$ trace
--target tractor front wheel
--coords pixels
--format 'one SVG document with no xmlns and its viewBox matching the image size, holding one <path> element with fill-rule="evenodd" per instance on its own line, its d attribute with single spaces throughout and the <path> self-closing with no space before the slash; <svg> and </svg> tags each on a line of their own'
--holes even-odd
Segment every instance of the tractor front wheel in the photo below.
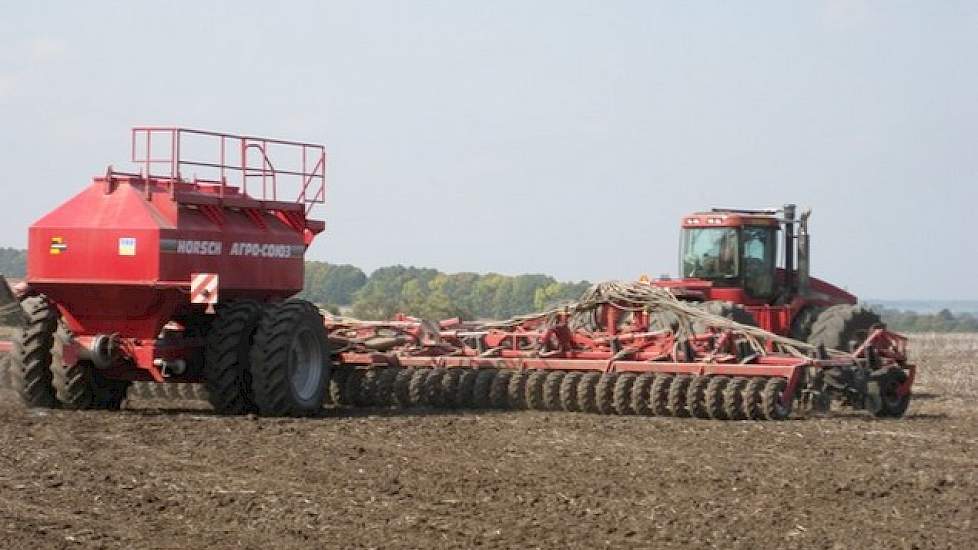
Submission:
<svg viewBox="0 0 978 550">
<path fill-rule="evenodd" d="M 267 416 L 302 416 L 317 413 L 323 406 L 331 372 L 331 359 L 322 317 L 314 306 L 308 303 L 296 300 L 269 307 L 264 310 L 255 337 L 255 351 L 251 367 L 254 400 L 261 414 Z"/>
</svg>

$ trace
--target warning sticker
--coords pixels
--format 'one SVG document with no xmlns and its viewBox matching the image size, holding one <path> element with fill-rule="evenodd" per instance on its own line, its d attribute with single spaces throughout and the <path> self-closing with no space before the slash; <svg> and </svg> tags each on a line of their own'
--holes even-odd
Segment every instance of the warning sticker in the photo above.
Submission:
<svg viewBox="0 0 978 550">
<path fill-rule="evenodd" d="M 119 238 L 118 253 L 121 256 L 136 256 L 136 238 L 128 237 L 122 237 L 124 238 Z"/>
<path fill-rule="evenodd" d="M 50 248 L 49 251 L 51 255 L 59 255 L 67 250 L 67 245 L 64 241 L 63 237 L 57 236 L 51 238 Z"/>
</svg>

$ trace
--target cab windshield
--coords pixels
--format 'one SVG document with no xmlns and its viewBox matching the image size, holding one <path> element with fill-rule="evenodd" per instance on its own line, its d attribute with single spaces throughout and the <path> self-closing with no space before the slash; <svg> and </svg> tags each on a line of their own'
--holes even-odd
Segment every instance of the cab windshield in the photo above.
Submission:
<svg viewBox="0 0 978 550">
<path fill-rule="evenodd" d="M 682 274 L 684 278 L 719 279 L 736 279 L 739 274 L 739 232 L 737 228 L 696 228 L 683 230 L 683 241 Z"/>
</svg>

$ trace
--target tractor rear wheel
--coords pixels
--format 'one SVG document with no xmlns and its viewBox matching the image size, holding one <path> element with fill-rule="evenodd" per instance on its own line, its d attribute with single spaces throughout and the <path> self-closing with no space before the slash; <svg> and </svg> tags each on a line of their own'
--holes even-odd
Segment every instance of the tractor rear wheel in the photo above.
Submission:
<svg viewBox="0 0 978 550">
<path fill-rule="evenodd" d="M 250 351 L 261 316 L 262 306 L 255 301 L 240 301 L 219 309 L 216 318 L 207 334 L 205 348 L 204 376 L 209 402 L 218 414 L 238 415 L 257 411 L 253 395 Z"/>
<path fill-rule="evenodd" d="M 13 361 L 10 370 L 13 389 L 17 390 L 23 401 L 29 407 L 53 408 L 57 405 L 52 371 L 54 336 L 58 326 L 58 311 L 43 294 L 26 298 L 22 303 L 25 314 L 25 324 L 14 341 Z"/>
<path fill-rule="evenodd" d="M 827 348 L 845 351 L 849 351 L 866 339 L 871 329 L 875 326 L 882 326 L 882 321 L 877 313 L 863 306 L 843 304 L 829 307 L 820 313 L 813 323 L 808 342 L 814 345 L 822 345 Z"/>
<path fill-rule="evenodd" d="M 255 402 L 261 414 L 269 416 L 296 416 L 313 414 L 322 409 L 331 371 L 331 359 L 321 314 L 310 304 L 299 301 L 289 301 L 265 309 L 255 335 L 256 360 L 251 363 L 252 382 Z"/>
</svg>

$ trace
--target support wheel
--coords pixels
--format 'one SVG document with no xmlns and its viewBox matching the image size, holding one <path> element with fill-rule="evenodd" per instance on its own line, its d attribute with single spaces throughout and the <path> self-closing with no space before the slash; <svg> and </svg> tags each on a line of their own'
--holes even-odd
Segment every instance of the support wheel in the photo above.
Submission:
<svg viewBox="0 0 978 550">
<path fill-rule="evenodd" d="M 261 414 L 267 416 L 303 416 L 318 412 L 323 406 L 330 376 L 331 360 L 322 317 L 311 304 L 299 301 L 290 301 L 264 309 L 255 337 L 255 358 L 251 366 L 254 400 Z"/>
<path fill-rule="evenodd" d="M 748 379 L 741 377 L 734 377 L 726 386 L 723 390 L 722 398 L 725 416 L 729 419 L 734 420 L 743 420 L 747 418 L 743 405 L 743 395 L 748 383 Z"/>
<path fill-rule="evenodd" d="M 911 397 L 909 393 L 900 396 L 899 389 L 907 379 L 906 372 L 898 368 L 888 368 L 875 371 L 871 374 L 867 387 L 867 395 L 866 402 L 867 408 L 874 416 L 884 418 L 898 418 L 903 416 L 908 408 Z"/>
<path fill-rule="evenodd" d="M 458 388 L 456 396 L 456 401 L 458 406 L 464 408 L 473 408 L 474 402 L 473 396 L 476 382 L 479 372 L 469 368 L 465 368 L 461 373 L 459 379 Z"/>
<path fill-rule="evenodd" d="M 645 373 L 638 376 L 633 384 L 630 398 L 631 402 L 631 409 L 635 414 L 645 416 L 650 416 L 654 414 L 651 407 L 650 396 L 652 387 L 656 376 L 650 373 Z"/>
<path fill-rule="evenodd" d="M 492 407 L 492 390 L 496 377 L 496 371 L 493 369 L 481 369 L 476 372 L 475 382 L 472 391 L 472 407 L 476 409 L 487 409 Z"/>
<path fill-rule="evenodd" d="M 526 381 L 525 392 L 525 400 L 527 408 L 534 410 L 546 410 L 543 397 L 544 385 L 548 375 L 548 371 L 542 370 L 538 370 L 531 373 Z"/>
<path fill-rule="evenodd" d="M 596 388 L 595 399 L 597 410 L 600 414 L 610 415 L 615 413 L 614 402 L 614 390 L 618 377 L 617 373 L 605 373 L 601 375 Z"/>
<path fill-rule="evenodd" d="M 668 407 L 672 415 L 676 417 L 689 417 L 691 413 L 687 406 L 687 394 L 691 383 L 694 378 L 689 375 L 676 375 L 669 386 L 668 397 Z"/>
<path fill-rule="evenodd" d="M 649 401 L 650 399 L 650 408 L 653 415 L 660 416 L 668 416 L 672 414 L 669 401 L 670 389 L 675 377 L 670 374 L 657 374 L 651 386 Z"/>
<path fill-rule="evenodd" d="M 450 408 L 456 408 L 462 406 L 458 401 L 459 388 L 462 371 L 458 368 L 449 368 L 442 378 L 442 406 Z"/>
<path fill-rule="evenodd" d="M 707 376 L 694 376 L 688 387 L 686 395 L 686 407 L 689 413 L 693 417 L 703 419 L 711 418 L 707 404 L 707 388 L 711 381 L 711 378 Z"/>
<path fill-rule="evenodd" d="M 411 406 L 410 391 L 411 381 L 416 371 L 413 367 L 409 368 L 401 368 L 395 369 L 396 373 L 393 385 L 393 400 L 395 405 L 406 408 Z"/>
<path fill-rule="evenodd" d="M 489 399 L 490 407 L 497 409 L 505 409 L 509 407 L 508 400 L 509 387 L 512 375 L 511 371 L 505 370 L 500 370 L 494 377 L 490 389 Z"/>
<path fill-rule="evenodd" d="M 561 410 L 560 389 L 566 373 L 562 371 L 552 371 L 547 374 L 543 387 L 543 407 L 547 410 Z"/>
<path fill-rule="evenodd" d="M 767 381 L 764 377 L 755 376 L 749 378 L 745 387 L 742 393 L 742 413 L 745 418 L 753 420 L 764 420 L 764 415 L 762 404 L 763 391 Z"/>
<path fill-rule="evenodd" d="M 25 314 L 25 324 L 14 341 L 14 352 L 10 372 L 13 389 L 17 390 L 24 404 L 29 407 L 53 408 L 57 405 L 51 367 L 53 361 L 52 350 L 54 343 L 54 337 L 58 324 L 58 310 L 42 295 L 25 298 L 22 303 Z"/>
<path fill-rule="evenodd" d="M 728 418 L 724 406 L 723 393 L 729 383 L 730 378 L 726 376 L 712 376 L 705 390 L 706 404 L 706 409 L 710 418 L 717 420 L 727 420 Z"/>
<path fill-rule="evenodd" d="M 525 390 L 529 374 L 525 371 L 516 371 L 512 373 L 509 381 L 507 399 L 508 407 L 514 409 L 523 409 L 527 408 L 527 404 L 525 400 Z"/>
<path fill-rule="evenodd" d="M 784 378 L 778 377 L 772 377 L 767 381 L 762 392 L 761 404 L 764 418 L 771 420 L 782 420 L 787 419 L 791 411 L 790 400 L 787 405 L 782 402 L 787 384 Z"/>
<path fill-rule="evenodd" d="M 597 388 L 599 383 L 603 376 L 602 374 L 594 372 L 589 372 L 584 374 L 577 385 L 576 397 L 577 409 L 583 412 L 590 413 L 596 413 L 600 412 L 597 405 Z"/>
<path fill-rule="evenodd" d="M 631 415 L 636 413 L 631 407 L 632 399 L 632 391 L 636 378 L 635 374 L 629 373 L 623 373 L 618 376 L 613 389 L 613 407 L 615 412 L 620 415 Z"/>
<path fill-rule="evenodd" d="M 421 406 L 425 404 L 425 398 L 426 382 L 431 370 L 426 368 L 419 368 L 415 370 L 410 379 L 408 387 L 408 401 L 406 406 L 415 407 Z"/>
<path fill-rule="evenodd" d="M 577 401 L 577 388 L 582 376 L 580 372 L 569 372 L 562 379 L 559 391 L 560 405 L 563 410 L 569 412 L 579 412 Z"/>
</svg>

